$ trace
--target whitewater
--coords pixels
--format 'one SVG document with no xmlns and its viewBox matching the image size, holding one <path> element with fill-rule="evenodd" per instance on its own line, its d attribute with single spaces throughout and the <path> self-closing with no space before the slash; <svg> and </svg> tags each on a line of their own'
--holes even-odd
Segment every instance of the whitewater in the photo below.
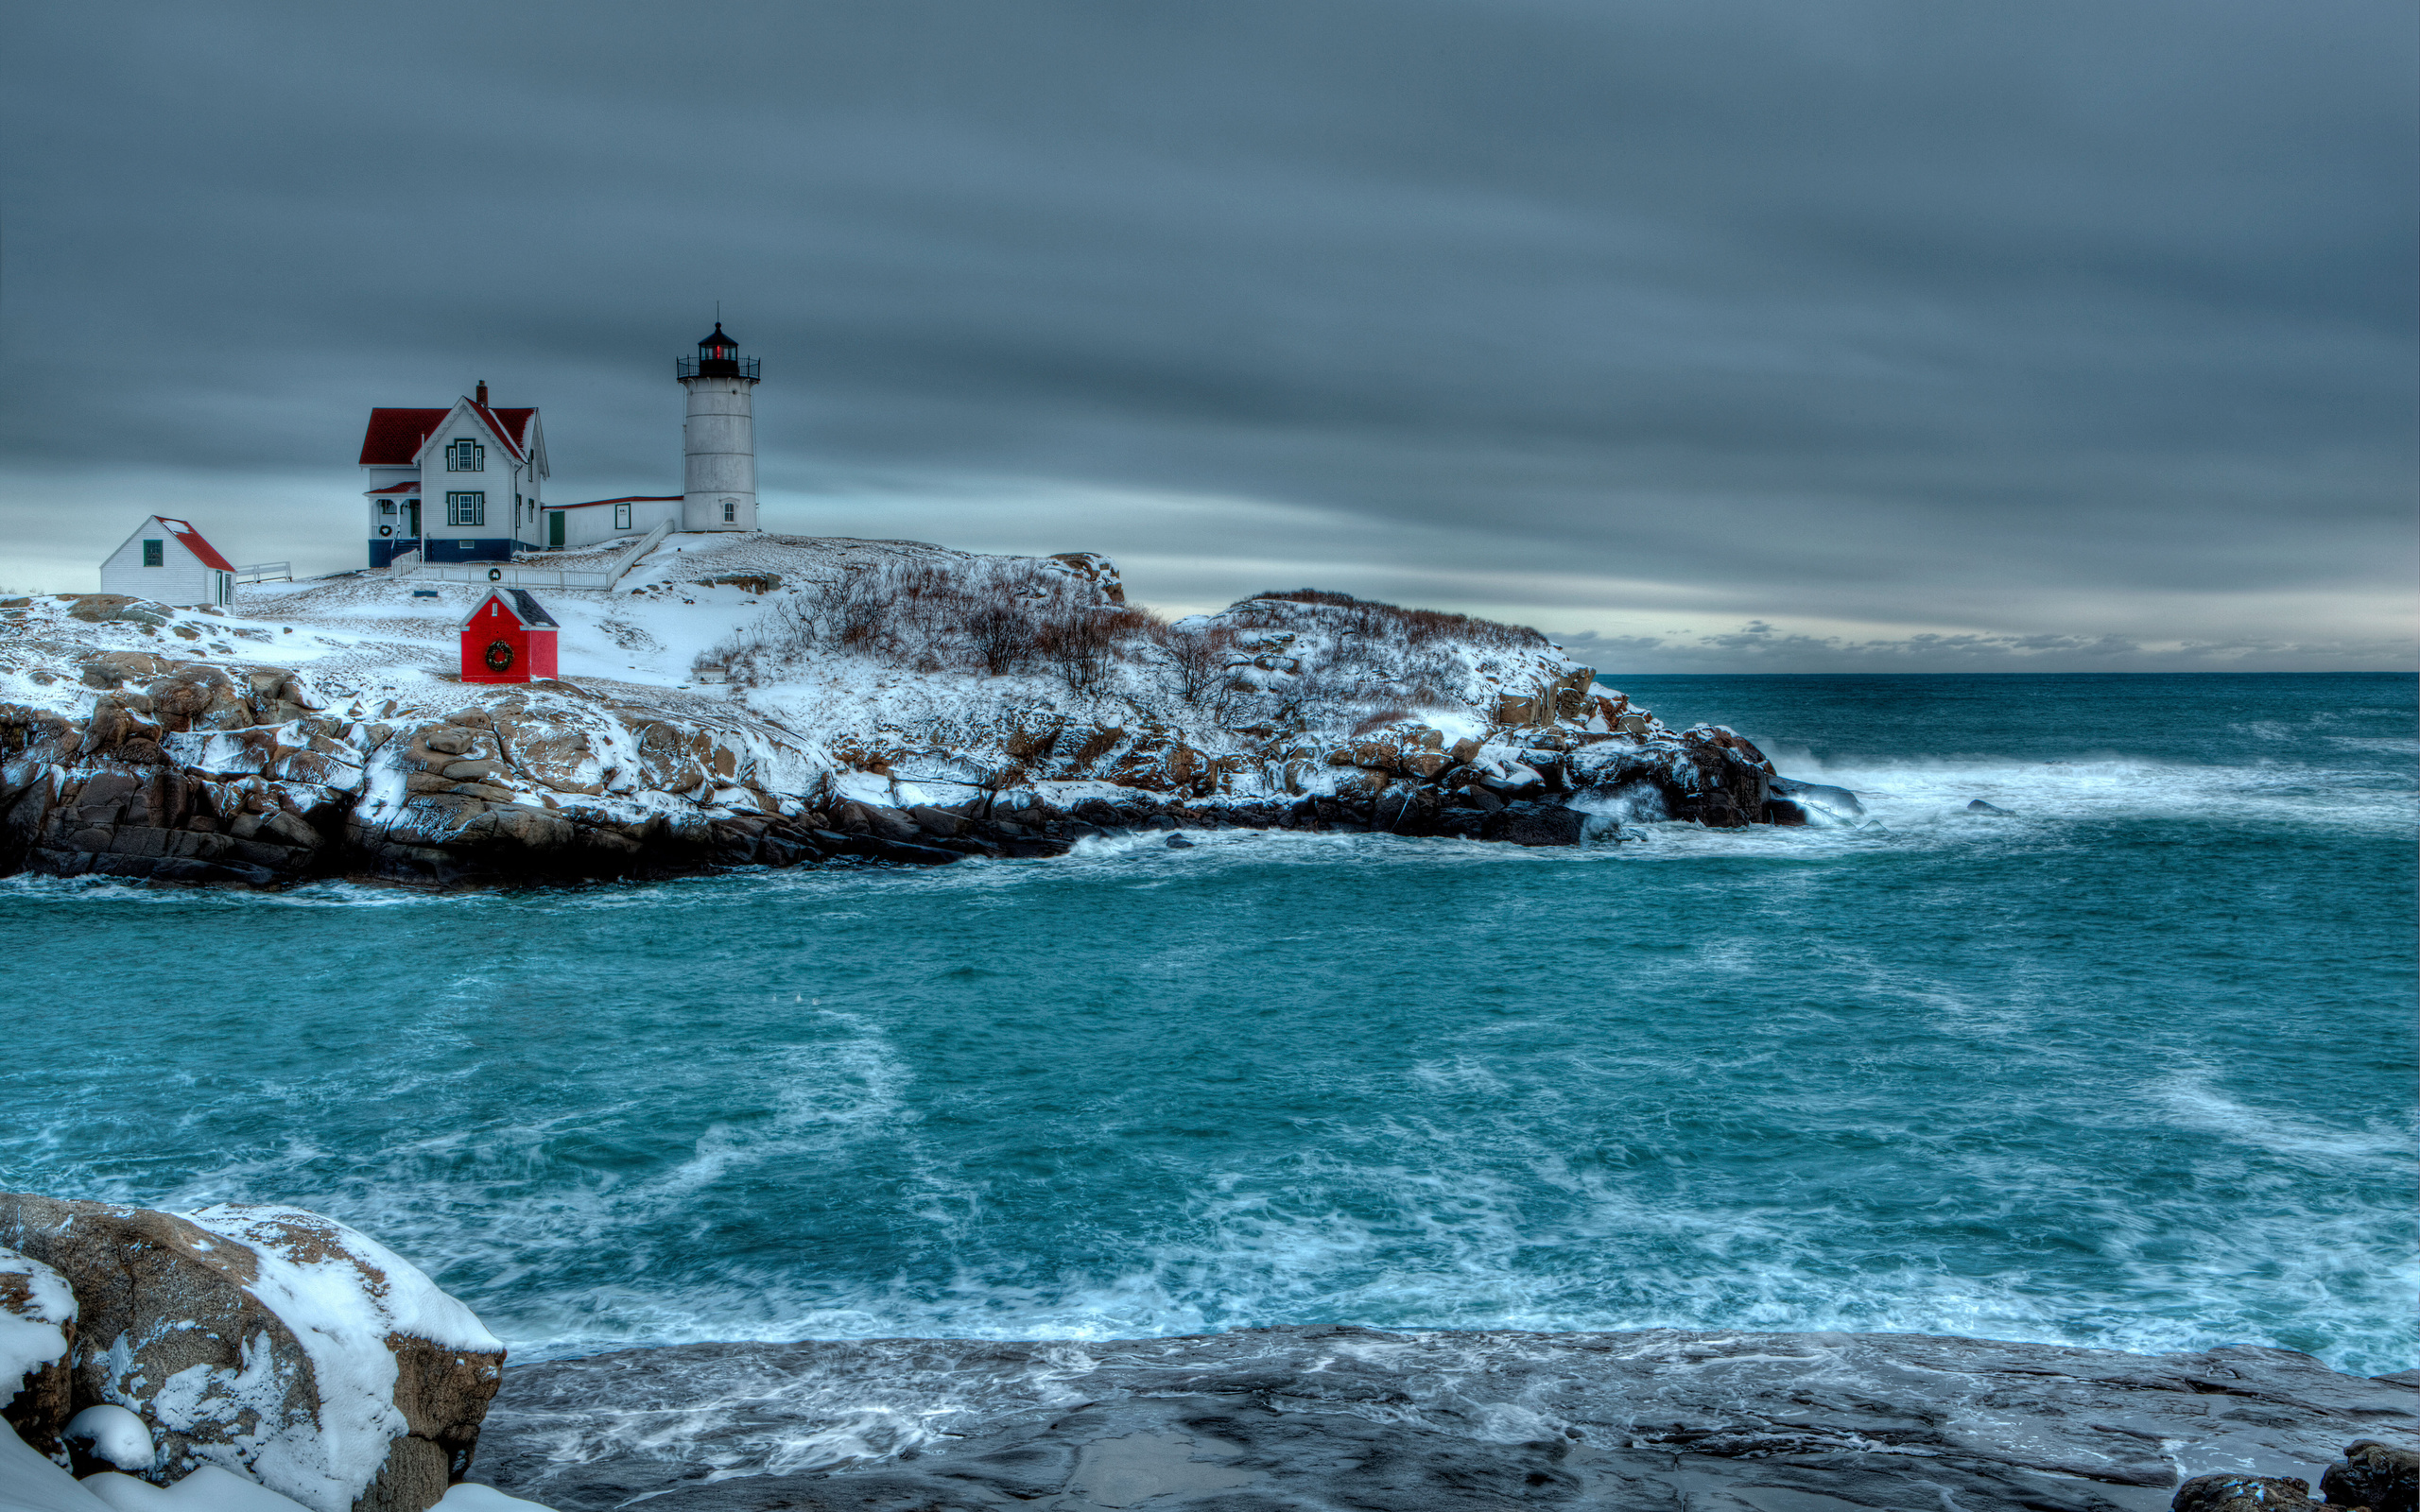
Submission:
<svg viewBox="0 0 2420 1512">
<path fill-rule="evenodd" d="M 1124 835 L 1049 860 L 741 872 L 675 882 L 442 895 L 337 883 L 256 894 L 21 878 L 0 885 L 12 1046 L 0 1070 L 0 1184 L 182 1210 L 220 1201 L 285 1202 L 338 1217 L 416 1261 L 527 1361 L 688 1341 L 889 1338 L 1128 1339 L 1279 1324 L 1565 1331 L 1658 1328 L 1921 1332 L 2146 1350 L 2281 1345 L 2362 1375 L 2413 1366 L 2415 685 L 2410 676 L 1618 679 L 1669 725 L 1720 720 L 1759 743 L 1784 773 L 1858 791 L 1869 821 L 1856 828 L 1720 832 L 1650 823 L 1578 850 L 1274 831 Z"/>
</svg>

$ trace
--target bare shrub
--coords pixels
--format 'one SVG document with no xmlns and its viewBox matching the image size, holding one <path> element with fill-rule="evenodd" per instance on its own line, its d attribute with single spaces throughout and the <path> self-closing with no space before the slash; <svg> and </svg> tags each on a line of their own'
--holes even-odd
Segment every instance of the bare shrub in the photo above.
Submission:
<svg viewBox="0 0 2420 1512">
<path fill-rule="evenodd" d="M 1373 634 L 1418 647 L 1445 638 L 1509 648 L 1547 645 L 1547 637 L 1533 628 L 1436 610 L 1409 609 L 1327 591 L 1304 589 L 1256 594 L 1258 599 L 1316 605 L 1347 611 L 1336 621 L 1343 633 Z M 1253 614 L 1257 623 L 1273 623 L 1265 610 Z M 1231 608 L 1230 614 L 1249 610 L 1249 599 Z"/>
<path fill-rule="evenodd" d="M 1176 675 L 1180 695 L 1188 703 L 1198 704 L 1224 680 L 1235 641 L 1235 631 L 1225 626 L 1196 629 L 1167 627 L 1159 637 Z"/>
<path fill-rule="evenodd" d="M 852 648 L 870 647 L 887 636 L 895 596 L 888 592 L 887 571 L 873 569 L 850 570 L 821 585 L 818 596 L 821 620 L 837 645 Z"/>
<path fill-rule="evenodd" d="M 1035 651 L 1033 627 L 1020 606 L 1011 601 L 993 598 L 976 607 L 963 625 L 975 659 L 988 675 L 999 676 L 1018 669 L 1028 662 Z"/>
<path fill-rule="evenodd" d="M 1143 635 L 1150 626 L 1150 618 L 1139 611 L 1112 605 L 1097 592 L 1088 595 L 1067 593 L 1055 595 L 1042 625 L 1036 646 L 1043 661 L 1073 693 L 1085 696 L 1096 692 L 1106 682 L 1108 672 L 1123 644 Z"/>
</svg>

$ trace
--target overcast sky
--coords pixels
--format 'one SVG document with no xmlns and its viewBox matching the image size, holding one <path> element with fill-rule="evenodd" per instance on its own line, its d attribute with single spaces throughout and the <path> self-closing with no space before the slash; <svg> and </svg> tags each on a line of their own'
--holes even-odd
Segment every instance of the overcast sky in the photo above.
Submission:
<svg viewBox="0 0 2420 1512">
<path fill-rule="evenodd" d="M 558 501 L 679 490 L 681 395 L 670 367 L 722 313 L 763 370 L 756 432 L 768 529 L 1115 556 L 1136 598 L 1172 611 L 1305 584 L 1526 621 L 1615 670 L 2400 668 L 2415 664 L 2415 182 L 2420 46 L 2409 0 L 2029 4 L 1130 3 L 240 5 L 8 7 L 0 60 L 0 586 L 89 591 L 100 558 L 149 510 L 189 516 L 233 556 L 332 571 L 363 559 L 357 446 L 371 406 L 447 404 L 485 378 L 497 403 L 542 407 Z"/>
</svg>

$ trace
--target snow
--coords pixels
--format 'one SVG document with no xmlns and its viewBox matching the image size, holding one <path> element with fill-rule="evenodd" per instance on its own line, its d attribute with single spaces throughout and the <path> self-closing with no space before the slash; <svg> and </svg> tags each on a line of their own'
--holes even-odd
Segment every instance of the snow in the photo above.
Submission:
<svg viewBox="0 0 2420 1512">
<path fill-rule="evenodd" d="M 88 1444 L 92 1454 L 124 1471 L 139 1471 L 152 1468 L 157 1454 L 151 1436 L 141 1418 L 123 1406 L 105 1403 L 90 1406 L 74 1415 L 61 1435 L 68 1441 Z"/>
<path fill-rule="evenodd" d="M 296 1512 L 298 1503 L 239 1475 L 216 1466 L 201 1466 L 164 1489 L 127 1474 L 104 1473 L 87 1477 L 78 1485 L 112 1512 Z"/>
<path fill-rule="evenodd" d="M 552 1512 L 543 1504 L 509 1496 L 490 1486 L 465 1482 L 452 1486 L 437 1504 L 447 1512 L 518 1512 L 522 1509 L 532 1509 L 536 1512 Z"/>
<path fill-rule="evenodd" d="M 0 1249 L 0 1276 L 22 1276 L 29 1297 L 22 1310 L 0 1310 L 0 1383 L 9 1390 L 1 1404 L 13 1398 L 26 1375 L 62 1357 L 68 1349 L 63 1326 L 73 1321 L 78 1314 L 72 1292 L 64 1279 L 47 1265 L 11 1250 Z"/>
<path fill-rule="evenodd" d="M 110 1505 L 0 1424 L 0 1512 L 112 1512 Z"/>
</svg>

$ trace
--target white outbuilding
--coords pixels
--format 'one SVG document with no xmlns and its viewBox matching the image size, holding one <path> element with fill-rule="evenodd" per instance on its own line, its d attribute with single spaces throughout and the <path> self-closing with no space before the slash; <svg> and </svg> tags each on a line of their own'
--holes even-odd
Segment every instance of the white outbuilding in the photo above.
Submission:
<svg viewBox="0 0 2420 1512">
<path fill-rule="evenodd" d="M 100 566 L 100 591 L 181 607 L 233 605 L 237 570 L 186 521 L 151 515 Z"/>
</svg>

